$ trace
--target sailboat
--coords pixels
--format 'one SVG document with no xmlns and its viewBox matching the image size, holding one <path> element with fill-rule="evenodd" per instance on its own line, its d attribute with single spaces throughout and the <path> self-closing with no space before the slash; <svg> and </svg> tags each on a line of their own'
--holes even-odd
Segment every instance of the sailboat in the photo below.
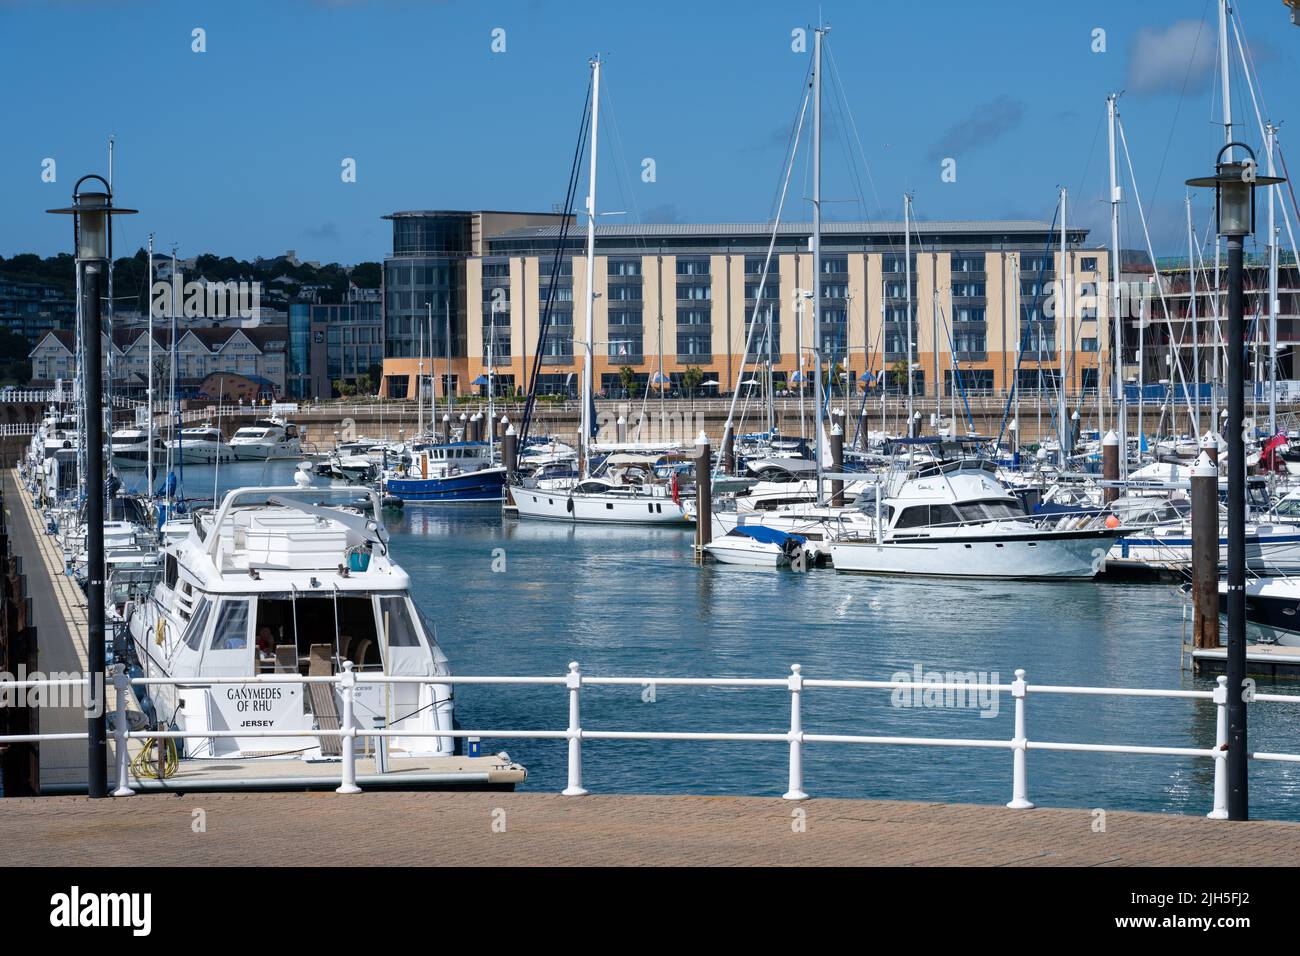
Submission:
<svg viewBox="0 0 1300 956">
<path fill-rule="evenodd" d="M 690 523 L 684 507 L 681 491 L 676 478 L 665 481 L 655 471 L 663 463 L 662 456 L 611 455 L 593 472 L 591 455 L 594 426 L 593 380 L 594 266 L 600 75 L 601 60 L 598 54 L 591 62 L 592 80 L 586 261 L 587 291 L 583 373 L 581 387 L 581 478 L 566 488 L 543 488 L 532 477 L 517 479 L 509 484 L 509 493 L 520 518 L 601 523 L 676 525 L 685 527 Z"/>
</svg>

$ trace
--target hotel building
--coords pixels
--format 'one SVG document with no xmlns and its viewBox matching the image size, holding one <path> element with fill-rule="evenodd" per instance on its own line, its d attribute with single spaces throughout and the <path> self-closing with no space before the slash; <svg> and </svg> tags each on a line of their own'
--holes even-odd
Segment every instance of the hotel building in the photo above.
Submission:
<svg viewBox="0 0 1300 956">
<path fill-rule="evenodd" d="M 473 253 L 459 257 L 452 294 L 452 389 L 462 392 L 493 365 L 498 391 L 509 395 L 525 389 L 536 358 L 539 322 L 550 301 L 548 333 L 541 358 L 539 392 L 576 394 L 580 381 L 588 281 L 595 290 L 593 350 L 595 390 L 608 398 L 640 393 L 663 372 L 670 389 L 716 380 L 699 394 L 727 394 L 771 354 L 777 388 L 798 381 L 798 350 L 816 347 L 850 384 L 906 390 L 908 276 L 902 223 L 831 222 L 823 224 L 820 315 L 812 310 L 813 266 L 809 223 L 781 225 L 765 281 L 762 277 L 772 230 L 765 224 L 598 225 L 594 274 L 588 278 L 583 225 L 571 225 L 557 266 L 560 222 L 480 230 Z M 1050 305 L 1054 282 L 1062 272 L 1059 232 L 1043 221 L 923 221 L 912 224 L 911 288 L 915 392 L 951 395 L 956 368 L 963 389 L 1001 392 L 1015 379 L 1019 348 L 1019 382 L 1024 389 L 1055 388 L 1064 347 L 1069 391 L 1095 387 L 1098 358 L 1108 348 L 1106 296 L 1077 294 L 1107 277 L 1107 252 L 1086 247 L 1087 230 L 1067 230 L 1069 272 L 1078 286 L 1063 322 Z M 385 366 L 385 393 L 393 397 L 414 395 L 412 361 L 389 348 Z M 440 315 L 435 305 L 432 373 L 439 395 L 445 388 Z M 402 258 L 395 252 L 385 271 Z"/>
</svg>

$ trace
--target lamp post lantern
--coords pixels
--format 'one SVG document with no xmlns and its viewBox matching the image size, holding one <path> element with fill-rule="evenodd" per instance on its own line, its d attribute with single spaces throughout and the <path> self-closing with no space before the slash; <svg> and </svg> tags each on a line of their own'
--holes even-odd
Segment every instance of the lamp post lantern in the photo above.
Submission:
<svg viewBox="0 0 1300 956">
<path fill-rule="evenodd" d="M 104 545 L 105 496 L 103 398 L 101 328 L 101 290 L 107 289 L 105 278 L 112 256 L 111 215 L 134 214 L 136 210 L 113 207 L 111 188 L 103 178 L 92 174 L 79 179 L 73 189 L 73 206 L 46 211 L 72 216 L 81 312 L 85 467 L 88 630 L 87 659 L 89 687 L 88 714 L 87 786 L 89 798 L 107 797 L 106 707 L 104 697 L 105 656 Z M 104 192 L 82 192 L 81 186 L 91 179 L 103 184 Z"/>
<path fill-rule="evenodd" d="M 1254 187 L 1284 182 L 1282 178 L 1257 175 L 1254 153 L 1245 143 L 1229 142 L 1219 151 L 1215 175 L 1187 180 L 1187 185 L 1215 189 L 1217 230 L 1227 240 L 1228 256 L 1228 349 L 1228 401 L 1225 437 L 1228 449 L 1228 557 L 1227 605 L 1228 615 L 1226 667 L 1228 688 L 1228 819 L 1248 820 L 1248 775 L 1245 626 L 1245 478 L 1243 260 L 1243 238 L 1254 231 Z M 1224 161 L 1224 155 L 1236 147 L 1241 148 L 1249 158 L 1242 161 Z"/>
</svg>

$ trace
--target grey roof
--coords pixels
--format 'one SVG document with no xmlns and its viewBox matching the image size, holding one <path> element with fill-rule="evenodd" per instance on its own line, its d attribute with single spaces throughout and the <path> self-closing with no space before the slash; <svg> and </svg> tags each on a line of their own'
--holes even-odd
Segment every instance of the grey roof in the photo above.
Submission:
<svg viewBox="0 0 1300 956">
<path fill-rule="evenodd" d="M 769 223 L 672 223 L 668 224 L 597 224 L 596 237 L 603 238 L 757 237 L 771 235 L 773 225 Z M 1049 222 L 1034 220 L 992 220 L 928 221 L 922 220 L 911 223 L 913 233 L 937 234 L 1010 233 L 1017 232 L 1047 233 L 1053 228 Z M 904 227 L 902 222 L 829 221 L 822 224 L 822 235 L 879 235 L 902 234 Z M 491 235 L 489 240 L 510 239 L 542 239 L 559 237 L 559 226 L 540 226 L 517 229 Z M 811 222 L 785 222 L 778 229 L 778 235 L 812 235 L 813 228 Z M 585 234 L 585 225 L 570 228 L 570 235 Z M 1070 229 L 1071 233 L 1086 230 Z"/>
</svg>

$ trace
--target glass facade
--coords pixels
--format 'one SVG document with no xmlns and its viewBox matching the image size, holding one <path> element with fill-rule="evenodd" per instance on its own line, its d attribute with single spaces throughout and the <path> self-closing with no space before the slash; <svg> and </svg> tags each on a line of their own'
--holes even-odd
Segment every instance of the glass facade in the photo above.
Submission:
<svg viewBox="0 0 1300 956">
<path fill-rule="evenodd" d="M 465 355 L 466 327 L 466 259 L 472 254 L 472 213 L 430 212 L 426 213 L 396 213 L 388 217 L 393 223 L 393 254 L 384 261 L 383 332 L 384 356 L 392 358 L 412 358 L 420 355 L 447 356 L 449 327 L 451 355 Z"/>
</svg>

